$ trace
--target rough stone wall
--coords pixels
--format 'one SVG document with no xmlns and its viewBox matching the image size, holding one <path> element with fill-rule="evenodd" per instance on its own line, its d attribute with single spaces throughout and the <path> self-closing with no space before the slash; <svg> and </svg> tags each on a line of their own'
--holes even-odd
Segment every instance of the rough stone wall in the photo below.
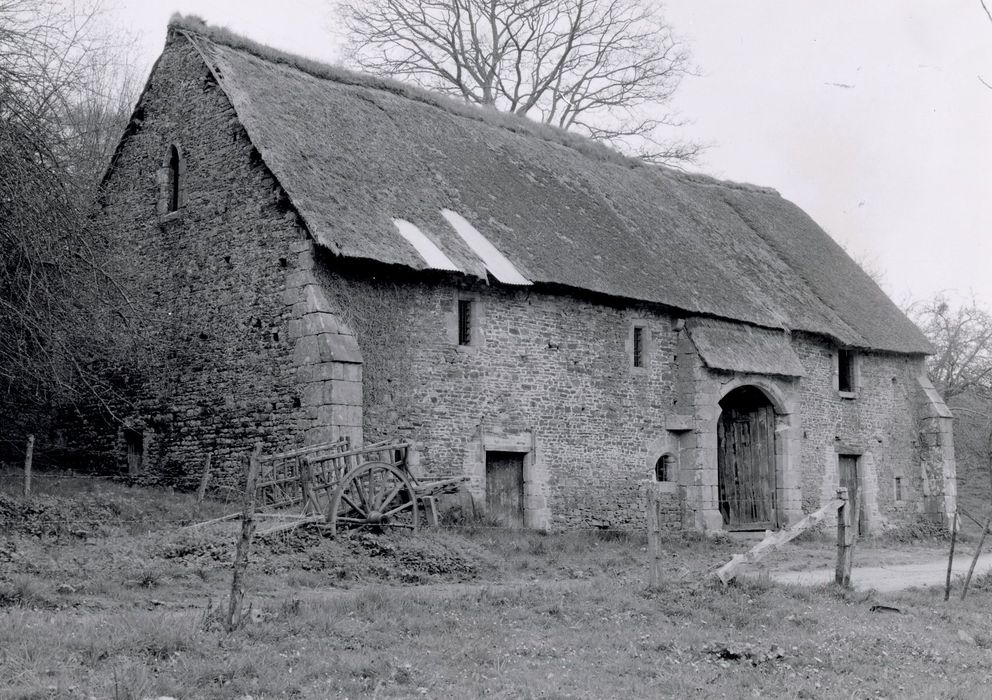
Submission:
<svg viewBox="0 0 992 700">
<path fill-rule="evenodd" d="M 826 342 L 813 336 L 798 334 L 793 338 L 793 346 L 800 358 L 807 375 L 800 381 L 803 509 L 808 512 L 834 496 L 839 480 L 837 457 L 841 454 L 858 455 L 869 529 L 875 531 L 894 521 L 906 518 L 923 510 L 923 477 L 918 446 L 920 428 L 917 403 L 918 379 L 925 372 L 922 358 L 879 353 L 859 353 L 856 362 L 856 396 L 846 397 L 836 390 L 834 349 Z M 895 500 L 895 479 L 901 477 L 902 501 Z"/>
<path fill-rule="evenodd" d="M 370 441 L 401 433 L 419 442 L 423 469 L 430 474 L 470 474 L 472 487 L 484 505 L 484 451 L 505 449 L 530 453 L 534 463 L 525 463 L 525 497 L 533 514 L 528 524 L 541 527 L 627 527 L 643 522 L 643 504 L 638 482 L 653 478 L 648 445 L 664 432 L 666 416 L 673 412 L 673 357 L 675 336 L 670 316 L 643 308 L 626 308 L 523 288 L 517 290 L 476 284 L 458 284 L 445 276 L 376 267 L 365 269 L 331 262 L 318 267 L 323 288 L 357 337 L 364 361 L 365 438 Z M 458 346 L 452 323 L 457 298 L 474 298 L 481 335 L 474 346 Z M 649 362 L 646 368 L 632 368 L 628 349 L 631 325 L 636 321 L 649 329 Z"/>
<path fill-rule="evenodd" d="M 642 523 L 643 505 L 637 482 L 652 479 L 654 460 L 664 453 L 673 456 L 677 488 L 668 499 L 667 521 L 710 530 L 721 526 L 716 508 L 716 425 L 720 397 L 735 386 L 755 384 L 775 394 L 781 409 L 776 459 L 780 467 L 779 502 L 788 523 L 834 495 L 838 482 L 837 454 L 859 453 L 871 528 L 920 511 L 922 484 L 914 406 L 919 358 L 867 353 L 858 357 L 858 396 L 844 399 L 835 388 L 833 344 L 824 339 L 795 333 L 792 343 L 808 375 L 800 379 L 738 375 L 706 369 L 674 318 L 655 310 L 526 289 L 517 290 L 460 282 L 438 273 L 415 273 L 373 266 L 358 268 L 326 260 L 317 269 L 332 306 L 355 332 L 364 360 L 364 425 L 367 440 L 401 433 L 418 441 L 427 472 L 469 474 L 473 493 L 485 503 L 485 450 L 533 450 L 533 460 L 525 463 L 525 498 L 536 513 L 528 524 L 558 528 L 598 526 L 627 527 Z M 458 298 L 476 300 L 481 335 L 473 347 L 458 346 L 451 328 Z M 646 370 L 630 367 L 630 327 L 637 322 L 650 330 L 650 363 Z M 895 502 L 894 476 L 902 476 L 903 501 Z"/>
<path fill-rule="evenodd" d="M 184 38 L 171 36 L 140 104 L 140 124 L 126 139 L 104 188 L 103 206 L 96 218 L 120 241 L 119 276 L 132 298 L 141 331 L 128 375 L 133 378 L 125 390 L 134 403 L 117 407 L 130 427 L 145 434 L 144 478 L 163 476 L 181 482 L 195 479 L 209 450 L 218 480 L 237 483 L 251 446 L 260 439 L 267 451 L 298 445 L 317 419 L 323 398 L 315 398 L 301 375 L 301 365 L 320 359 L 293 357 L 300 337 L 330 323 L 311 316 L 311 326 L 303 326 L 303 316 L 310 311 L 305 293 L 314 258 L 307 236 L 288 201 L 250 143 L 229 102 L 198 55 Z M 163 206 L 163 161 L 173 143 L 180 147 L 183 159 L 181 208 L 169 214 Z M 124 460 L 123 435 L 118 431 L 115 452 Z"/>
</svg>

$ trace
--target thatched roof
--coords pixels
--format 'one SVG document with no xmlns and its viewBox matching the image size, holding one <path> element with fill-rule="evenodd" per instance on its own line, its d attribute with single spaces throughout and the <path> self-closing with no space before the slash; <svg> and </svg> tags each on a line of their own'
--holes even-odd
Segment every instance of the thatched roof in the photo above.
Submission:
<svg viewBox="0 0 992 700">
<path fill-rule="evenodd" d="M 690 337 L 704 363 L 710 368 L 736 372 L 801 377 L 806 376 L 801 363 L 784 331 L 777 331 L 712 319 L 693 318 L 688 320 L 687 325 Z"/>
<path fill-rule="evenodd" d="M 470 107 L 416 88 L 319 64 L 269 49 L 195 20 L 175 19 L 171 25 L 175 40 L 189 39 L 214 73 L 259 153 L 288 195 L 318 244 L 335 254 L 421 269 L 434 266 L 507 282 L 567 287 L 663 305 L 691 314 L 718 317 L 771 328 L 800 330 L 828 336 L 845 345 L 908 353 L 930 352 L 926 339 L 858 266 L 803 212 L 771 190 L 715 180 L 633 161 L 590 141 L 519 118 Z M 503 278 L 478 245 L 480 239 L 500 254 Z"/>
</svg>

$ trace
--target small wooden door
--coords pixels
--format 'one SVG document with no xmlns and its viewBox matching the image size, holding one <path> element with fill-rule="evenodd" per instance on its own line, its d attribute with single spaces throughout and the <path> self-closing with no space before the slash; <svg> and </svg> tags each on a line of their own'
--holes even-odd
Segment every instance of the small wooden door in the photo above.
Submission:
<svg viewBox="0 0 992 700">
<path fill-rule="evenodd" d="M 838 455 L 839 477 L 840 486 L 847 488 L 849 501 L 852 507 L 857 503 L 858 521 L 858 536 L 863 535 L 866 531 L 864 506 L 861 496 L 860 477 L 858 465 L 859 457 L 855 455 Z"/>
<path fill-rule="evenodd" d="M 509 528 L 524 528 L 523 465 L 524 453 L 502 452 L 486 452 L 486 505 L 488 515 Z"/>
<path fill-rule="evenodd" d="M 775 416 L 773 406 L 744 403 L 724 407 L 718 422 L 718 488 L 719 506 L 726 528 L 730 530 L 748 530 L 771 529 L 777 528 L 775 452 Z"/>
</svg>

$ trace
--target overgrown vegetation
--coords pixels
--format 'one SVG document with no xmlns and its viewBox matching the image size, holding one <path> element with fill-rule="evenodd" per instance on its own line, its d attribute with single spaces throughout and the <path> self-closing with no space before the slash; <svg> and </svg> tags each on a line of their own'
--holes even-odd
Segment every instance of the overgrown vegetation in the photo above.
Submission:
<svg viewBox="0 0 992 700">
<path fill-rule="evenodd" d="M 103 168 L 129 114 L 133 88 L 116 43 L 97 28 L 98 1 L 65 3 L 54 0 L 0 0 L 0 327 L 0 402 L 5 420 L 4 439 L 10 439 L 20 418 L 49 414 L 54 407 L 86 397 L 103 397 L 110 390 L 95 367 L 113 357 L 126 297 L 103 262 L 107 243 L 88 228 L 86 215 Z"/>
<path fill-rule="evenodd" d="M 0 518 L 0 683 L 5 697 L 258 697 L 683 697 L 697 695 L 744 697 L 894 696 L 976 697 L 988 682 L 986 612 L 992 596 L 987 576 L 976 580 L 969 600 L 945 605 L 937 593 L 909 593 L 883 601 L 903 613 L 871 612 L 876 597 L 822 589 L 775 588 L 746 582 L 724 589 L 704 576 L 743 544 L 689 534 L 666 539 L 666 557 L 671 562 L 661 592 L 645 591 L 646 553 L 642 534 L 614 532 L 512 532 L 479 525 L 409 537 L 356 536 L 330 540 L 314 531 L 293 533 L 256 544 L 249 582 L 250 621 L 238 633 L 226 634 L 221 625 L 236 529 L 178 530 L 179 524 L 224 511 L 223 503 L 197 508 L 189 496 L 89 479 L 39 481 L 40 494 L 27 504 L 16 494 L 16 479 L 0 479 L 0 502 L 21 513 L 44 513 L 75 501 L 73 519 L 102 519 L 105 525 L 80 536 L 35 527 L 30 517 Z M 826 541 L 788 548 L 783 560 L 832 555 Z M 869 561 L 886 560 L 878 550 L 860 552 Z"/>
</svg>

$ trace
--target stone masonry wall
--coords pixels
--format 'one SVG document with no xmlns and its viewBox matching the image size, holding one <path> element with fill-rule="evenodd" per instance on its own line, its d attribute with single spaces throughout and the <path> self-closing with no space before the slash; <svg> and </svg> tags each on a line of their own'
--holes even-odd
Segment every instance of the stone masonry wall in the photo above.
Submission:
<svg viewBox="0 0 992 700">
<path fill-rule="evenodd" d="M 327 340 L 349 335 L 321 306 L 312 286 L 313 248 L 286 197 L 254 149 L 228 101 L 193 48 L 181 37 L 171 36 L 140 104 L 140 124 L 126 139 L 106 184 L 99 222 L 120 239 L 120 277 L 132 297 L 141 330 L 129 375 L 135 378 L 126 389 L 134 404 L 118 407 L 130 427 L 145 435 L 144 478 L 163 476 L 178 482 L 195 480 L 208 450 L 219 482 L 238 483 L 252 444 L 262 440 L 266 452 L 299 445 L 314 428 L 332 424 L 327 407 L 334 370 L 330 349 L 315 357 L 296 350 L 305 336 Z M 163 204 L 163 161 L 173 143 L 179 147 L 183 159 L 181 208 L 169 214 Z M 123 431 L 116 435 L 117 455 L 124 460 Z M 360 381 L 360 364 L 348 377 Z"/>
<path fill-rule="evenodd" d="M 782 471 L 779 498 L 789 523 L 833 496 L 838 482 L 837 454 L 858 453 L 872 528 L 921 510 L 921 473 L 913 402 L 920 359 L 869 353 L 858 357 L 859 389 L 856 398 L 841 398 L 835 387 L 832 343 L 814 336 L 795 334 L 792 343 L 808 375 L 798 380 L 714 373 L 701 366 L 692 348 L 683 349 L 675 319 L 651 309 L 608 304 L 561 294 L 461 283 L 443 275 L 378 268 L 356 269 L 327 260 L 317 268 L 333 305 L 355 331 L 365 362 L 365 435 L 371 440 L 398 433 L 417 440 L 428 472 L 470 474 L 473 492 L 484 502 L 484 452 L 516 439 L 522 452 L 532 440 L 537 456 L 547 525 L 556 528 L 598 526 L 627 527 L 642 523 L 643 505 L 637 483 L 651 478 L 653 461 L 661 454 L 673 454 L 681 496 L 669 498 L 668 521 L 708 529 L 720 526 L 698 509 L 715 508 L 716 475 L 714 429 L 720 396 L 734 386 L 751 383 L 775 390 L 789 415 L 782 417 L 777 460 Z M 482 338 L 474 347 L 458 347 L 450 329 L 458 298 L 476 299 Z M 638 371 L 629 366 L 628 328 L 635 322 L 650 328 L 650 368 Z M 901 502 L 894 499 L 894 476 L 903 476 Z"/>
<path fill-rule="evenodd" d="M 673 412 L 673 355 L 675 335 L 670 316 L 641 307 L 626 308 L 531 290 L 456 283 L 438 274 L 405 272 L 397 268 L 360 268 L 329 260 L 318 267 L 323 288 L 357 337 L 364 360 L 365 438 L 372 441 L 401 433 L 418 441 L 424 471 L 436 474 L 470 474 L 476 499 L 484 504 L 485 450 L 517 450 L 530 454 L 534 464 L 525 464 L 525 495 L 534 514 L 528 525 L 543 527 L 629 527 L 643 522 L 643 501 L 638 484 L 654 477 L 650 445 L 665 428 L 666 416 Z M 481 336 L 475 346 L 458 346 L 452 324 L 458 297 L 474 299 Z M 630 327 L 636 321 L 650 330 L 648 368 L 633 368 L 629 359 Z M 672 512 L 680 511 L 673 498 Z"/>
<path fill-rule="evenodd" d="M 792 342 L 807 375 L 800 381 L 803 509 L 809 512 L 834 496 L 839 480 L 837 460 L 839 454 L 858 455 L 869 529 L 873 531 L 921 511 L 923 507 L 923 478 L 918 444 L 920 427 L 917 420 L 917 378 L 924 374 L 922 358 L 880 353 L 858 353 L 855 368 L 856 388 L 855 397 L 843 397 L 835 386 L 835 351 L 825 340 L 798 333 Z M 895 500 L 895 479 L 901 478 L 902 501 Z"/>
</svg>

